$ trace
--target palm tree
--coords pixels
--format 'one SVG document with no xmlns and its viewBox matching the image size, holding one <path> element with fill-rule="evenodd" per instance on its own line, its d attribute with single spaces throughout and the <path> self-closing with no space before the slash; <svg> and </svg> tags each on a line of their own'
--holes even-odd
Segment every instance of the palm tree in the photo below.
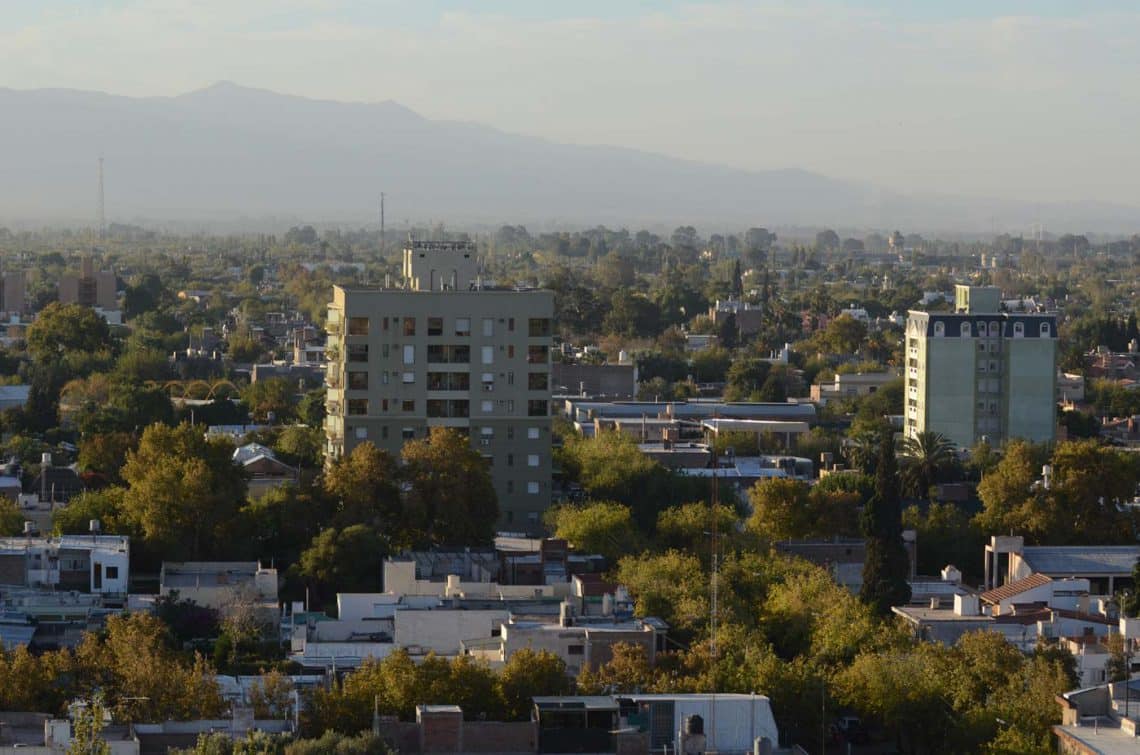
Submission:
<svg viewBox="0 0 1140 755">
<path fill-rule="evenodd" d="M 907 494 L 919 497 L 926 497 L 930 489 L 950 466 L 956 461 L 955 446 L 942 434 L 931 431 L 923 431 L 912 437 L 904 439 L 901 446 L 903 487 Z"/>
</svg>

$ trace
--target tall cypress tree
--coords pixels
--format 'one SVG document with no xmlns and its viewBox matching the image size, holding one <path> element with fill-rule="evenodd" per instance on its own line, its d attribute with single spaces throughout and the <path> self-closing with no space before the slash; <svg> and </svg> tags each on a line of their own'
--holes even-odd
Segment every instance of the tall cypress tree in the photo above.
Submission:
<svg viewBox="0 0 1140 755">
<path fill-rule="evenodd" d="M 910 601 L 911 591 L 907 579 L 909 572 L 909 559 L 903 544 L 898 470 L 893 441 L 893 434 L 889 428 L 883 428 L 876 468 L 874 493 L 864 508 L 861 523 L 866 545 L 861 600 L 871 606 L 880 615 L 889 615 L 892 606 L 903 605 Z"/>
</svg>

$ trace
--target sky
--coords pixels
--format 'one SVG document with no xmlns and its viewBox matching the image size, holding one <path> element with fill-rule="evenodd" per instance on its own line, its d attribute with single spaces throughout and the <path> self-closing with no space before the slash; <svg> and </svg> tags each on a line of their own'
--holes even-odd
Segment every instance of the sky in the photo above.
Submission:
<svg viewBox="0 0 1140 755">
<path fill-rule="evenodd" d="M 223 80 L 310 97 L 351 101 L 395 100 L 430 118 L 469 121 L 561 142 L 616 145 L 748 169 L 798 168 L 896 190 L 1043 201 L 1099 200 L 1140 206 L 1140 157 L 1135 136 L 1140 118 L 1140 7 L 1134 3 L 982 0 L 755 1 L 600 0 L 118 0 L 0 0 L 0 87 L 89 89 L 132 96 L 174 96 Z"/>
</svg>

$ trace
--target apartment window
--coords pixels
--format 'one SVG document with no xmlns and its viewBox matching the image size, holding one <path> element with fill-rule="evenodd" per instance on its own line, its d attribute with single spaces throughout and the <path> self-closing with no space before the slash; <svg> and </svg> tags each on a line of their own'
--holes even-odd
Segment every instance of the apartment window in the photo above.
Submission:
<svg viewBox="0 0 1140 755">
<path fill-rule="evenodd" d="M 1049 323 L 1044 322 L 1040 324 L 1040 335 L 1043 337 L 1050 337 L 1050 327 Z"/>
<path fill-rule="evenodd" d="M 481 377 L 482 389 L 485 392 L 492 392 L 494 389 L 494 373 L 482 373 Z"/>
<path fill-rule="evenodd" d="M 389 384 L 390 377 L 389 372 L 385 371 L 381 371 L 382 380 L 382 384 L 386 385 Z"/>
<path fill-rule="evenodd" d="M 406 365 L 415 364 L 415 345 L 403 345 L 403 363 Z"/>
<path fill-rule="evenodd" d="M 385 360 L 389 357 L 390 349 L 390 345 L 386 343 L 382 345 L 382 356 Z"/>
<path fill-rule="evenodd" d="M 401 411 L 408 413 L 413 413 L 415 410 L 415 400 L 403 400 L 401 404 Z"/>
<path fill-rule="evenodd" d="M 944 323 L 940 322 L 936 322 L 934 325 L 934 334 L 936 337 L 940 337 L 944 336 L 945 332 L 945 328 Z"/>
<path fill-rule="evenodd" d="M 962 322 L 960 326 L 960 331 L 961 337 L 971 337 L 971 326 L 969 322 Z"/>
<path fill-rule="evenodd" d="M 980 341 L 978 345 L 978 349 L 981 353 L 986 351 L 986 347 L 985 343 L 981 342 Z M 913 361 L 915 360 L 910 360 Z"/>
<path fill-rule="evenodd" d="M 515 346 L 512 344 L 507 346 L 507 355 L 508 359 L 513 359 L 515 356 Z"/>
<path fill-rule="evenodd" d="M 514 485 L 513 480 L 508 480 L 506 483 L 506 492 L 509 494 L 513 494 L 514 490 Z"/>
<path fill-rule="evenodd" d="M 539 493 L 539 483 L 536 481 L 529 481 L 527 484 L 527 493 L 533 495 Z"/>
<path fill-rule="evenodd" d="M 515 381 L 514 380 L 514 371 L 507 371 L 507 381 L 508 385 L 513 386 Z"/>
<path fill-rule="evenodd" d="M 369 332 L 369 318 L 365 317 L 351 317 L 348 319 L 347 334 L 350 336 L 367 336 Z"/>
<path fill-rule="evenodd" d="M 567 654 L 573 656 L 579 656 L 584 655 L 584 645 L 575 644 L 573 645 L 567 645 Z"/>
<path fill-rule="evenodd" d="M 1020 322 L 1014 322 L 1014 337 L 1019 338 L 1024 336 L 1024 323 Z"/>
<path fill-rule="evenodd" d="M 465 391 L 469 390 L 470 377 L 469 373 L 451 372 L 429 372 L 427 376 L 429 390 L 459 391 Z"/>
<path fill-rule="evenodd" d="M 368 399 L 347 399 L 347 415 L 359 416 L 368 414 Z"/>
<path fill-rule="evenodd" d="M 443 327 L 443 317 L 429 317 L 427 320 L 427 336 L 438 336 L 442 335 Z"/>
<path fill-rule="evenodd" d="M 368 344 L 347 344 L 347 362 L 368 362 Z"/>
<path fill-rule="evenodd" d="M 510 399 L 505 401 L 505 405 L 507 413 L 513 413 L 515 409 L 514 400 Z"/>
<path fill-rule="evenodd" d="M 546 364 L 549 360 L 549 347 L 545 346 L 529 346 L 527 353 L 527 362 L 531 364 Z"/>
<path fill-rule="evenodd" d="M 389 317 L 382 317 L 382 330 L 386 333 L 389 329 Z"/>
<path fill-rule="evenodd" d="M 403 336 L 415 336 L 416 332 L 416 319 L 413 317 L 405 317 L 403 321 Z"/>
<path fill-rule="evenodd" d="M 482 318 L 482 333 L 483 337 L 493 337 L 494 333 L 494 318 Z"/>
<path fill-rule="evenodd" d="M 528 390 L 547 390 L 549 383 L 549 374 L 544 372 L 532 372 L 528 374 Z"/>
<path fill-rule="evenodd" d="M 999 333 L 999 326 L 997 322 L 990 322 L 988 328 L 990 337 L 994 338 L 998 337 Z"/>
<path fill-rule="evenodd" d="M 455 335 L 463 337 L 470 336 L 470 331 L 471 327 L 470 318 L 466 317 L 456 318 L 455 325 Z"/>
<path fill-rule="evenodd" d="M 387 425 L 381 427 L 381 440 L 387 440 L 389 436 L 389 431 Z"/>
<path fill-rule="evenodd" d="M 351 371 L 347 373 L 347 387 L 351 390 L 368 390 L 368 373 L 360 371 Z"/>
<path fill-rule="evenodd" d="M 415 372 L 403 372 L 402 375 L 402 383 L 407 384 L 413 384 L 415 381 Z"/>
<path fill-rule="evenodd" d="M 548 413 L 548 402 L 545 400 L 528 400 L 528 416 L 535 417 L 545 417 Z"/>
<path fill-rule="evenodd" d="M 485 426 L 480 428 L 480 432 L 481 436 L 489 438 L 494 436 L 494 428 L 492 427 Z"/>
<path fill-rule="evenodd" d="M 528 318 L 528 337 L 546 337 L 551 335 L 551 322 L 549 318 Z"/>
<path fill-rule="evenodd" d="M 469 402 L 465 400 L 428 399 L 427 404 L 427 416 L 433 418 L 464 418 L 469 416 Z"/>
<path fill-rule="evenodd" d="M 508 425 L 506 429 L 506 435 L 508 440 L 514 440 L 514 429 L 513 425 Z"/>
<path fill-rule="evenodd" d="M 362 426 L 354 428 L 354 435 L 357 440 L 363 440 L 367 439 L 368 435 L 367 428 Z"/>
<path fill-rule="evenodd" d="M 515 318 L 508 318 L 508 332 L 514 332 L 515 328 Z"/>
<path fill-rule="evenodd" d="M 427 360 L 429 363 L 454 364 L 467 364 L 470 360 L 470 347 L 461 345 L 429 345 L 427 348 Z"/>
<path fill-rule="evenodd" d="M 412 440 L 415 436 L 415 432 L 414 428 L 410 427 L 403 427 L 401 432 L 403 440 Z"/>
<path fill-rule="evenodd" d="M 493 401 L 489 400 L 483 400 L 481 403 L 481 412 L 485 414 L 493 413 Z"/>
<path fill-rule="evenodd" d="M 507 454 L 506 461 L 506 466 L 511 467 L 513 467 L 513 454 Z"/>
<path fill-rule="evenodd" d="M 540 435 L 540 429 L 537 427 L 527 427 L 527 435 L 528 439 L 533 440 L 539 439 Z"/>
<path fill-rule="evenodd" d="M 485 365 L 493 364 L 494 356 L 494 350 L 493 346 L 482 346 L 481 351 L 481 363 Z"/>
<path fill-rule="evenodd" d="M 382 399 L 382 410 L 383 412 L 387 412 L 389 408 L 389 401 L 386 397 L 385 399 Z"/>
<path fill-rule="evenodd" d="M 535 454 L 529 454 L 527 457 L 527 465 L 530 467 L 539 467 L 539 455 Z"/>
</svg>

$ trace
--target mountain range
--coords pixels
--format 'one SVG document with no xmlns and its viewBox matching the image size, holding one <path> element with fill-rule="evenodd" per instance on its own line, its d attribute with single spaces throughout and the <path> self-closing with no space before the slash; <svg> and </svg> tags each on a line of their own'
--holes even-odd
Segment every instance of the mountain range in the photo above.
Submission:
<svg viewBox="0 0 1140 755">
<path fill-rule="evenodd" d="M 271 231 L 298 221 L 355 225 L 378 222 L 379 194 L 385 191 L 388 222 L 393 226 L 432 220 L 456 224 L 528 223 L 538 227 L 696 225 L 704 231 L 731 230 L 752 225 L 983 232 L 996 228 L 1026 230 L 1039 222 L 1051 230 L 1129 233 L 1140 227 L 1140 208 L 1092 202 L 1050 204 L 940 195 L 932 187 L 879 187 L 794 169 L 757 171 L 693 162 L 621 147 L 569 145 L 463 122 L 428 119 L 395 102 L 349 103 L 310 99 L 222 83 L 180 96 L 137 98 L 74 90 L 0 90 L 0 144 L 7 146 L 0 176 L 0 223 L 39 222 L 94 223 L 98 157 L 103 156 L 106 215 L 109 222 L 217 222 Z"/>
</svg>

